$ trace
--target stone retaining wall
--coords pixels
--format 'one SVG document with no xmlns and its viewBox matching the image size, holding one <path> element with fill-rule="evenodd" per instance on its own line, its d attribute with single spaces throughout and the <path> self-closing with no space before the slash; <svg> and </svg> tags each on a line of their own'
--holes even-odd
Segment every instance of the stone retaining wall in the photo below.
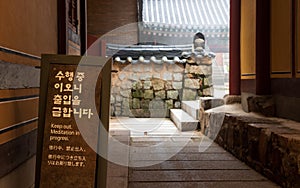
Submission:
<svg viewBox="0 0 300 188">
<path fill-rule="evenodd" d="M 276 121 L 273 119 L 259 118 L 248 116 L 235 115 L 231 114 L 226 114 L 223 123 L 220 127 L 214 127 L 210 115 L 206 114 L 206 120 L 205 120 L 207 129 L 204 132 L 217 143 L 224 148 L 256 170 L 283 187 L 291 188 L 292 187 L 300 187 L 300 134 L 299 123 L 283 121 Z"/>
<path fill-rule="evenodd" d="M 201 61 L 189 60 L 185 63 L 164 63 L 160 64 L 152 62 L 145 63 L 139 62 L 135 63 L 123 62 L 123 63 L 114 61 L 113 70 L 119 71 L 112 74 L 111 107 L 111 115 L 115 116 L 138 117 L 169 117 L 169 109 L 176 108 L 181 108 L 181 100 L 194 100 L 204 96 L 212 96 L 212 58 L 205 57 Z"/>
</svg>

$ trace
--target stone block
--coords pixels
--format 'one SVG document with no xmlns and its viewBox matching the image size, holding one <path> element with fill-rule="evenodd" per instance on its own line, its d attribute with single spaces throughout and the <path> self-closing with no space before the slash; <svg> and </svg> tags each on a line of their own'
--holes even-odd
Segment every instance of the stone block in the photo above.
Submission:
<svg viewBox="0 0 300 188">
<path fill-rule="evenodd" d="M 183 72 L 188 73 L 190 72 L 190 67 L 192 67 L 188 64 L 186 64 L 185 69 L 186 70 Z"/>
<path fill-rule="evenodd" d="M 144 109 L 149 109 L 150 100 L 142 100 L 141 103 L 141 108 Z"/>
<path fill-rule="evenodd" d="M 122 81 L 121 84 L 121 89 L 131 89 L 132 87 L 132 82 L 128 80 L 124 80 L 126 81 Z"/>
<path fill-rule="evenodd" d="M 157 79 L 161 79 L 161 77 L 160 73 L 153 73 L 152 78 Z"/>
<path fill-rule="evenodd" d="M 133 99 L 131 98 L 129 98 L 129 109 L 133 109 Z"/>
<path fill-rule="evenodd" d="M 144 65 L 144 71 L 147 72 L 152 72 L 153 71 L 152 64 L 146 64 L 148 65 Z"/>
<path fill-rule="evenodd" d="M 203 74 L 201 67 L 197 65 L 191 65 L 188 73 L 194 74 L 198 75 Z"/>
<path fill-rule="evenodd" d="M 172 82 L 173 81 L 166 81 L 165 84 L 165 90 L 172 90 L 173 88 L 173 86 L 171 85 L 173 85 Z"/>
<path fill-rule="evenodd" d="M 132 92 L 132 97 L 135 98 L 140 98 L 145 97 L 142 95 L 144 95 L 142 91 L 143 90 L 137 90 Z"/>
<path fill-rule="evenodd" d="M 205 110 L 213 108 L 224 105 L 224 100 L 219 98 L 205 97 L 200 97 L 200 99 L 201 107 Z"/>
<path fill-rule="evenodd" d="M 134 82 L 132 85 L 132 89 L 137 90 L 139 90 L 143 88 L 143 85 L 141 81 L 136 81 L 138 82 Z"/>
<path fill-rule="evenodd" d="M 164 99 L 166 98 L 166 94 L 165 90 L 163 90 L 155 92 L 155 98 Z"/>
<path fill-rule="evenodd" d="M 201 80 L 197 79 L 185 79 L 184 83 L 184 87 L 186 88 L 193 89 L 200 89 L 200 86 L 199 81 Z"/>
<path fill-rule="evenodd" d="M 157 99 L 150 101 L 149 108 L 152 109 L 164 109 L 165 107 L 164 102 L 161 100 L 155 100 Z"/>
<path fill-rule="evenodd" d="M 260 113 L 266 116 L 275 116 L 275 101 L 273 97 L 271 96 L 264 96 L 256 95 L 249 93 L 242 93 L 241 98 L 243 110 L 246 112 L 255 112 Z"/>
<path fill-rule="evenodd" d="M 152 83 L 153 88 L 155 91 L 164 89 L 165 82 L 163 80 L 159 79 L 154 79 L 153 78 Z"/>
<path fill-rule="evenodd" d="M 184 78 L 188 78 L 192 79 L 196 77 L 192 74 L 185 74 Z"/>
<path fill-rule="evenodd" d="M 121 110 L 116 110 L 115 108 L 114 115 L 116 116 L 120 116 L 122 114 Z"/>
<path fill-rule="evenodd" d="M 112 94 L 119 94 L 120 92 L 120 87 L 113 86 L 111 89 Z"/>
<path fill-rule="evenodd" d="M 128 75 L 128 79 L 129 79 L 133 81 L 138 81 L 139 79 L 139 74 L 137 73 L 133 73 Z"/>
<path fill-rule="evenodd" d="M 150 81 L 144 81 L 143 86 L 144 89 L 146 90 L 151 89 L 152 85 L 152 82 Z"/>
<path fill-rule="evenodd" d="M 171 90 L 167 91 L 167 98 L 170 99 L 177 99 L 179 95 L 179 92 L 176 90 Z"/>
<path fill-rule="evenodd" d="M 298 130 L 297 133 L 294 129 L 294 133 L 288 135 L 287 133 L 287 135 L 293 138 L 289 139 L 289 143 L 288 148 L 289 148 L 291 152 L 300 153 L 300 134 Z M 299 158 L 300 160 L 300 156 L 299 154 Z"/>
<path fill-rule="evenodd" d="M 239 95 L 228 95 L 224 96 L 224 103 L 228 105 L 230 104 L 241 103 L 241 96 Z"/>
<path fill-rule="evenodd" d="M 258 138 L 259 142 L 258 147 L 258 159 L 263 165 L 267 165 L 268 155 L 269 148 L 267 148 L 271 145 L 270 140 L 271 136 L 271 132 L 266 129 L 261 129 L 260 134 Z"/>
<path fill-rule="evenodd" d="M 147 81 L 151 80 L 152 76 L 152 74 L 150 73 L 141 73 L 140 76 L 140 80 L 147 80 Z"/>
<path fill-rule="evenodd" d="M 197 120 L 199 120 L 199 111 L 201 107 L 200 105 L 200 101 L 198 100 L 194 101 L 182 101 L 182 109 L 186 112 L 192 117 Z"/>
<path fill-rule="evenodd" d="M 164 64 L 154 64 L 154 68 L 153 66 L 155 72 L 162 72 L 164 69 Z"/>
<path fill-rule="evenodd" d="M 112 94 L 110 98 L 110 102 L 111 104 L 115 103 L 115 98 Z"/>
<path fill-rule="evenodd" d="M 212 87 L 208 87 L 210 88 L 203 89 L 202 93 L 204 97 L 205 96 L 213 96 L 213 88 Z"/>
<path fill-rule="evenodd" d="M 178 73 L 183 73 L 184 69 L 183 65 L 181 64 L 169 64 L 167 68 L 167 69 L 169 72 Z"/>
<path fill-rule="evenodd" d="M 207 57 L 203 57 L 199 59 L 197 59 L 197 64 L 201 64 L 210 65 L 212 64 L 212 60 L 214 59 Z"/>
<path fill-rule="evenodd" d="M 122 108 L 122 114 L 121 115 L 125 117 L 129 117 L 131 113 L 130 109 L 128 108 Z"/>
<path fill-rule="evenodd" d="M 167 100 L 165 101 L 166 107 L 166 109 L 172 109 L 174 107 L 173 104 L 173 100 Z"/>
<path fill-rule="evenodd" d="M 242 109 L 246 112 L 250 112 L 250 110 L 248 102 L 248 98 L 251 98 L 255 95 L 251 93 L 244 93 L 244 91 L 241 95 L 241 99 Z"/>
<path fill-rule="evenodd" d="M 178 90 L 182 89 L 183 85 L 182 87 L 182 82 L 173 82 L 172 84 L 173 88 Z"/>
<path fill-rule="evenodd" d="M 182 101 L 183 100 L 187 100 L 187 101 L 191 100 L 195 100 L 197 96 L 197 90 L 187 89 L 183 89 Z"/>
<path fill-rule="evenodd" d="M 204 91 L 200 89 L 198 90 L 197 91 L 197 95 L 198 93 L 197 100 L 198 100 L 202 97 L 207 97 L 209 96 L 204 96 L 203 92 Z"/>
<path fill-rule="evenodd" d="M 210 76 L 202 78 L 202 84 L 206 86 L 209 86 L 213 84 L 212 79 L 212 78 L 213 77 Z"/>
<path fill-rule="evenodd" d="M 118 80 L 114 80 L 113 82 L 112 80 L 112 86 L 119 87 L 121 86 L 122 81 Z"/>
<path fill-rule="evenodd" d="M 173 80 L 176 81 L 182 81 L 183 79 L 183 73 L 174 73 L 173 76 Z"/>
<path fill-rule="evenodd" d="M 212 73 L 212 66 L 202 65 L 198 66 L 200 67 L 201 71 L 202 74 L 207 75 L 211 75 Z"/>
<path fill-rule="evenodd" d="M 163 80 L 172 80 L 173 78 L 173 77 L 172 73 L 168 72 L 164 72 L 166 73 L 163 73 Z"/>
<path fill-rule="evenodd" d="M 131 95 L 131 90 L 129 89 L 125 89 L 127 90 L 121 90 L 120 92 L 121 96 L 126 97 L 124 98 L 129 98 Z"/>
<path fill-rule="evenodd" d="M 122 104 L 122 108 L 130 108 L 130 101 L 132 101 L 128 99 L 130 98 L 123 98 Z"/>
<path fill-rule="evenodd" d="M 177 100 L 174 104 L 175 109 L 176 108 L 180 108 L 181 107 L 181 103 L 178 101 Z"/>
<path fill-rule="evenodd" d="M 127 76 L 126 74 L 121 72 L 121 73 L 118 74 L 118 76 L 119 80 L 123 81 Z"/>
<path fill-rule="evenodd" d="M 140 107 L 140 99 L 136 98 L 133 98 L 132 103 L 133 110 L 134 109 L 139 109 Z"/>
<path fill-rule="evenodd" d="M 187 63 L 191 64 L 195 64 L 196 62 L 195 56 L 191 55 L 193 56 L 191 56 L 187 59 Z"/>
<path fill-rule="evenodd" d="M 153 99 L 154 98 L 153 91 L 154 90 L 145 90 L 144 93 L 144 99 Z"/>
<path fill-rule="evenodd" d="M 169 110 L 167 109 L 150 109 L 150 117 L 153 118 L 165 118 L 169 117 Z"/>
<path fill-rule="evenodd" d="M 149 118 L 150 116 L 150 111 L 145 109 L 132 109 L 131 112 L 130 117 L 145 118 Z"/>
<path fill-rule="evenodd" d="M 192 117 L 187 114 L 187 113 L 180 109 L 171 109 L 171 115 L 170 115 L 172 120 L 177 127 L 180 131 L 192 131 L 196 130 L 198 123 L 198 121 L 193 119 Z"/>
<path fill-rule="evenodd" d="M 123 97 L 119 95 L 116 96 L 116 101 L 119 102 L 121 102 L 123 99 Z"/>
</svg>

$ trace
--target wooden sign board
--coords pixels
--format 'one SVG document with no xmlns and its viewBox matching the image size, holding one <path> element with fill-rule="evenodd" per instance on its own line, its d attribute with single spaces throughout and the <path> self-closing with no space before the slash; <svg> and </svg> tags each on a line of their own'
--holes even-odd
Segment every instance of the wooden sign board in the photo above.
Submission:
<svg viewBox="0 0 300 188">
<path fill-rule="evenodd" d="M 96 188 L 105 185 L 106 175 L 106 163 L 97 154 L 98 146 L 105 146 L 101 141 L 105 142 L 106 138 L 100 138 L 99 119 L 103 120 L 103 126 L 108 130 L 109 107 L 109 103 L 105 102 L 109 99 L 110 93 L 110 69 L 111 64 L 106 58 L 94 57 L 66 56 L 58 55 L 42 55 L 39 119 L 36 176 L 36 187 L 44 188 L 53 187 L 73 187 Z"/>
</svg>

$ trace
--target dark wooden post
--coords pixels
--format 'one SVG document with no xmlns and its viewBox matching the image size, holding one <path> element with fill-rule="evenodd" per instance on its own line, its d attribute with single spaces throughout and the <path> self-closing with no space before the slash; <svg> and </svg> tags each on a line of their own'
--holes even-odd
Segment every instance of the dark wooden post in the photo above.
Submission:
<svg viewBox="0 0 300 188">
<path fill-rule="evenodd" d="M 256 94 L 261 95 L 266 95 L 270 94 L 271 89 L 270 68 L 270 9 L 271 3 L 270 5 L 270 0 L 257 0 L 256 3 Z"/>
<path fill-rule="evenodd" d="M 87 0 L 80 0 L 80 32 L 81 48 L 80 46 L 81 51 L 81 55 L 84 55 L 87 49 L 87 17 L 86 10 L 87 12 L 86 6 L 87 8 L 86 1 Z"/>
<path fill-rule="evenodd" d="M 241 91 L 240 90 L 241 77 L 240 62 L 240 35 L 241 15 L 241 0 L 230 0 L 230 62 L 229 83 L 229 91 L 230 95 L 240 95 Z"/>
</svg>

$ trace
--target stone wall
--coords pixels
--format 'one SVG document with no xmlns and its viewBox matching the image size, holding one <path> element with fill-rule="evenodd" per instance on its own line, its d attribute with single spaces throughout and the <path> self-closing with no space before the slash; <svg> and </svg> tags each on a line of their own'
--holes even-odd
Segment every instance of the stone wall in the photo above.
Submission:
<svg viewBox="0 0 300 188">
<path fill-rule="evenodd" d="M 206 127 L 205 134 L 208 136 L 221 146 L 230 152 L 239 159 L 243 161 L 256 170 L 281 186 L 287 188 L 300 187 L 300 136 L 299 123 L 280 119 L 256 117 L 250 115 L 232 114 L 227 114 L 223 115 L 224 120 L 219 127 L 219 125 L 215 126 L 212 115 L 217 115 L 218 113 L 207 114 L 203 123 L 205 123 L 204 127 Z"/>
<path fill-rule="evenodd" d="M 137 117 L 169 117 L 169 109 L 176 108 L 181 108 L 181 100 L 195 100 L 203 96 L 212 96 L 212 66 L 211 66 L 213 58 L 209 57 L 203 57 L 197 60 L 192 58 L 180 62 L 171 61 L 162 63 L 152 62 L 150 61 L 146 63 L 137 61 L 134 63 L 113 61 L 113 70 L 119 71 L 112 74 L 111 107 L 111 115 L 114 116 Z"/>
</svg>

